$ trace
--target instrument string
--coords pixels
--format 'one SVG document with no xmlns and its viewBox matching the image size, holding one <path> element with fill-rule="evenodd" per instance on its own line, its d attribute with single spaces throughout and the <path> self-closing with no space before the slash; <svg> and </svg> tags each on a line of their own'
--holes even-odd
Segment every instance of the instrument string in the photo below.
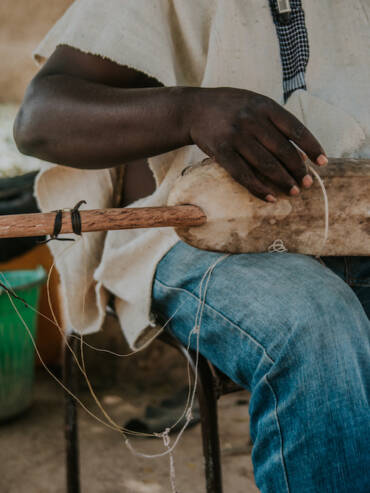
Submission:
<svg viewBox="0 0 370 493">
<path fill-rule="evenodd" d="M 322 242 L 322 250 L 323 250 L 327 242 L 329 234 L 329 203 L 325 185 L 323 180 L 314 168 L 310 165 L 306 163 L 306 167 L 310 170 L 317 180 L 321 189 L 323 197 L 324 203 L 324 230 Z M 268 252 L 273 253 L 287 253 L 288 251 L 282 239 L 278 238 L 268 247 Z M 315 257 L 320 260 L 320 254 Z"/>
<path fill-rule="evenodd" d="M 162 433 L 147 433 L 135 432 L 126 429 L 117 423 L 109 414 L 103 406 L 96 394 L 87 373 L 83 348 L 83 333 L 81 329 L 79 336 L 80 342 L 80 353 L 81 363 L 69 343 L 64 331 L 58 322 L 50 295 L 50 280 L 55 261 L 49 271 L 47 281 L 47 293 L 53 320 L 46 316 L 45 317 L 58 328 L 65 345 L 65 349 L 70 351 L 76 363 L 88 386 L 89 392 L 106 420 L 103 420 L 89 409 L 71 390 L 67 388 L 61 380 L 52 373 L 44 361 L 39 351 L 35 340 L 28 326 L 14 302 L 13 298 L 14 294 L 20 301 L 25 302 L 17 296 L 10 286 L 6 286 L 6 292 L 14 309 L 25 328 L 43 368 L 81 407 L 89 416 L 104 426 L 123 435 L 125 445 L 133 455 L 148 459 L 154 459 L 168 455 L 170 468 L 170 481 L 172 493 L 178 493 L 176 486 L 176 477 L 173 453 L 187 427 L 193 418 L 192 414 L 197 390 L 199 355 L 199 342 L 201 322 L 205 305 L 206 296 L 210 279 L 215 266 L 230 255 L 226 254 L 217 259 L 204 273 L 199 284 L 199 300 L 193 328 L 190 332 L 186 349 L 187 359 L 187 369 L 188 391 L 186 403 L 182 414 L 173 425 L 167 428 Z M 129 440 L 128 436 L 154 437 L 162 439 L 165 448 L 163 452 L 155 454 L 145 454 L 136 450 Z M 194 370 L 194 384 L 192 388 L 190 368 L 190 348 L 192 335 L 196 333 L 196 350 Z M 172 445 L 170 445 L 169 434 L 173 429 L 185 417 L 185 421 Z M 83 295 L 83 320 L 85 317 L 85 299 L 87 291 L 87 283 L 85 282 L 85 289 Z M 187 300 L 183 301 L 166 323 L 167 325 Z M 41 316 L 45 316 L 33 307 L 28 307 Z M 0 272 L 5 283 L 7 283 L 4 273 Z M 140 348 L 130 354 L 135 354 L 143 349 Z M 87 269 L 83 270 L 87 277 Z M 203 291 L 204 282 L 205 286 Z"/>
<path fill-rule="evenodd" d="M 37 347 L 36 342 L 27 324 L 20 313 L 13 300 L 13 295 L 17 296 L 13 289 L 8 285 L 6 277 L 0 272 L 4 282 L 4 287 L 12 305 L 28 334 L 43 367 L 52 378 L 94 419 L 108 428 L 119 432 L 125 436 L 127 435 L 145 437 L 152 437 L 157 435 L 150 433 L 136 432 L 126 429 L 112 419 L 103 407 L 94 390 L 87 374 L 84 356 L 82 346 L 85 345 L 94 349 L 95 347 L 88 344 L 83 340 L 83 334 L 81 329 L 80 334 L 76 336 L 80 341 L 80 356 L 82 356 L 82 361 L 80 361 L 70 344 L 64 330 L 60 325 L 57 319 L 51 298 L 50 289 L 50 280 L 56 261 L 55 259 L 47 276 L 47 295 L 51 313 L 52 319 L 33 307 L 28 305 L 27 307 L 56 326 L 62 338 L 65 345 L 65 349 L 70 351 L 79 370 L 83 376 L 87 384 L 89 391 L 98 407 L 107 421 L 103 420 L 96 415 L 72 392 L 65 386 L 63 382 L 50 371 L 43 359 Z M 143 350 L 148 345 L 147 344 L 129 353 L 123 354 L 116 353 L 106 349 L 96 348 L 97 349 L 114 355 L 118 357 L 127 357 L 135 354 Z M 188 300 L 184 300 L 161 328 L 159 333 L 167 326 L 177 313 Z M 58 257 L 58 261 L 71 248 L 78 245 L 82 239 L 81 237 L 78 242 L 68 246 Z M 172 430 L 184 416 L 189 403 L 189 396 L 183 413 L 175 423 L 169 428 Z M 214 271 L 211 265 L 205 273 L 202 278 L 199 285 L 201 291 L 204 280 L 209 271 Z M 191 384 L 190 364 L 188 359 L 187 367 L 188 381 Z M 193 332 L 189 336 L 189 344 L 185 351 L 189 352 L 190 346 L 190 339 Z M 83 302 L 83 312 L 85 309 L 85 299 Z M 189 386 L 188 395 L 191 395 L 191 389 Z M 86 297 L 86 290 L 83 296 Z M 224 255 L 221 259 L 228 255 Z M 195 402 L 193 397 L 192 402 Z"/>
<path fill-rule="evenodd" d="M 327 242 L 329 234 L 329 203 L 327 194 L 324 182 L 323 180 L 314 168 L 310 165 L 308 165 L 308 167 L 317 180 L 321 189 L 323 197 L 324 203 L 324 233 L 323 237 L 322 248 L 324 248 Z"/>
</svg>

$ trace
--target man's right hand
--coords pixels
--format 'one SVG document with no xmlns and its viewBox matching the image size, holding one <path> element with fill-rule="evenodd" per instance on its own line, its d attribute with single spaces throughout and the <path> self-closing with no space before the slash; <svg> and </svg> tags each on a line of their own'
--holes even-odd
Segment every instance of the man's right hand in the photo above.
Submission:
<svg viewBox="0 0 370 493">
<path fill-rule="evenodd" d="M 309 188 L 313 181 L 304 162 L 305 154 L 314 162 L 323 166 L 328 162 L 321 145 L 305 126 L 295 117 L 281 106 L 268 97 L 246 90 L 227 88 L 216 88 L 214 89 L 200 89 L 194 98 L 191 114 L 190 133 L 192 141 L 227 170 L 233 177 L 257 197 L 273 202 L 276 200 L 271 186 L 271 182 L 286 194 L 297 195 L 301 186 Z M 291 142 L 295 143 L 304 153 L 300 152 Z"/>
</svg>

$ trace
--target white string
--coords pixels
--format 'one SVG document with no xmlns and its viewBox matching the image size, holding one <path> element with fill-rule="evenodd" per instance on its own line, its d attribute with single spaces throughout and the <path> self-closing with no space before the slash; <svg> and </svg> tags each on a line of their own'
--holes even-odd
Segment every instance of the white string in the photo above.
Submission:
<svg viewBox="0 0 370 493">
<path fill-rule="evenodd" d="M 324 183 L 322 179 L 315 169 L 312 166 L 308 165 L 308 166 L 310 170 L 316 178 L 321 188 L 324 200 L 325 216 L 325 225 L 323 241 L 322 248 L 325 246 L 328 238 L 329 232 L 329 205 L 328 198 L 326 190 Z"/>
<path fill-rule="evenodd" d="M 68 347 L 71 351 L 81 372 L 85 378 L 92 396 L 108 422 L 105 422 L 95 415 L 56 377 L 51 372 L 43 361 L 30 331 L 26 323 L 14 303 L 10 293 L 7 293 L 11 303 L 26 329 L 30 337 L 36 352 L 44 368 L 62 387 L 66 392 L 74 398 L 89 415 L 105 426 L 109 428 L 120 432 L 124 438 L 127 447 L 133 455 L 146 458 L 152 459 L 168 455 L 170 466 L 170 481 L 172 493 L 178 493 L 176 486 L 176 476 L 173 452 L 186 429 L 193 418 L 192 412 L 196 395 L 198 379 L 198 377 L 200 330 L 205 304 L 206 296 L 210 279 L 215 266 L 230 255 L 226 254 L 217 259 L 206 271 L 202 277 L 199 286 L 199 300 L 193 328 L 190 332 L 188 338 L 188 344 L 186 350 L 188 357 L 188 373 L 189 389 L 188 396 L 184 411 L 181 417 L 170 427 L 160 434 L 156 433 L 149 435 L 162 438 L 166 450 L 162 453 L 149 455 L 136 451 L 132 446 L 124 431 L 111 417 L 103 407 L 96 395 L 87 376 L 82 347 L 82 333 L 80 337 L 80 347 L 82 364 L 79 363 L 74 352 L 67 342 Z M 197 337 L 196 342 L 196 359 L 194 373 L 195 373 L 193 390 L 191 392 L 191 380 L 189 368 L 190 357 L 189 353 L 190 349 L 191 338 L 194 333 Z M 170 443 L 169 433 L 184 416 L 186 417 L 185 422 L 171 447 Z M 166 326 L 187 300 L 184 300 L 166 323 Z M 56 319 L 54 311 L 51 305 L 52 315 L 54 319 L 54 324 L 61 329 Z M 134 435 L 147 436 L 149 434 L 130 433 Z M 3 273 L 0 273 L 7 284 L 7 281 Z M 84 311 L 85 300 L 83 300 L 83 313 L 85 317 Z M 50 268 L 48 279 L 50 282 L 51 270 Z M 39 313 L 35 308 L 31 307 L 34 311 Z M 205 286 L 203 291 L 203 285 L 205 281 Z M 143 349 L 140 347 L 137 352 Z M 48 300 L 51 302 L 50 295 Z"/>
<path fill-rule="evenodd" d="M 324 248 L 328 239 L 329 231 L 329 205 L 328 198 L 325 186 L 323 180 L 317 172 L 311 165 L 307 164 L 307 168 L 311 171 L 317 180 L 321 188 L 322 193 L 324 201 L 324 232 L 322 245 L 322 249 Z M 284 244 L 283 239 L 276 239 L 268 248 L 268 252 L 273 253 L 284 253 L 289 251 Z"/>
<path fill-rule="evenodd" d="M 75 395 L 65 386 L 61 380 L 52 373 L 44 361 L 39 351 L 34 338 L 28 326 L 15 304 L 10 292 L 6 292 L 13 307 L 18 316 L 26 330 L 34 348 L 37 355 L 42 365 L 45 370 L 69 395 L 75 399 L 78 404 L 83 408 L 88 415 L 97 421 L 101 424 L 109 428 L 117 431 L 117 429 L 109 425 L 89 410 L 79 398 Z M 3 273 L 1 271 L 0 273 L 3 278 L 5 283 L 8 283 Z M 9 286 L 9 290 L 12 291 L 12 290 Z"/>
<path fill-rule="evenodd" d="M 84 362 L 81 364 L 69 343 L 62 328 L 57 321 L 54 309 L 53 309 L 49 286 L 51 277 L 52 270 L 55 264 L 55 260 L 48 273 L 47 288 L 48 299 L 53 320 L 46 316 L 30 305 L 27 305 L 31 310 L 47 319 L 57 327 L 63 340 L 68 350 L 70 350 L 76 364 L 84 378 L 88 386 L 91 395 L 108 422 L 104 421 L 89 410 L 76 395 L 71 392 L 48 368 L 39 352 L 34 339 L 28 326 L 20 313 L 16 307 L 10 294 L 11 291 L 15 295 L 13 290 L 2 272 L 0 272 L 4 282 L 4 285 L 8 285 L 9 292 L 7 294 L 19 318 L 26 329 L 41 363 L 44 368 L 61 387 L 93 418 L 97 420 L 101 424 L 113 430 L 117 431 L 125 437 L 129 434 L 134 436 L 153 437 L 153 434 L 134 432 L 130 430 L 126 430 L 113 420 L 106 411 L 97 397 L 92 387 L 84 367 Z M 79 241 L 63 250 L 62 255 L 64 255 L 68 250 L 79 242 Z M 185 300 L 177 309 L 170 319 L 172 319 L 180 308 L 188 300 Z M 82 336 L 78 337 L 82 343 Z M 137 353 L 143 349 L 141 348 L 136 351 Z M 166 326 L 169 322 L 167 320 Z M 190 375 L 190 368 L 188 370 Z"/>
<path fill-rule="evenodd" d="M 176 486 L 176 475 L 174 461 L 173 453 L 170 449 L 170 435 L 169 437 L 170 428 L 167 428 L 162 434 L 162 435 L 164 446 L 169 452 L 170 474 L 170 481 L 172 493 L 179 493 Z"/>
<path fill-rule="evenodd" d="M 147 454 L 139 452 L 133 448 L 128 437 L 125 441 L 126 446 L 135 456 L 150 459 L 159 458 L 171 454 L 176 447 L 182 435 L 186 429 L 192 418 L 192 411 L 196 395 L 198 376 L 199 352 L 199 342 L 201 322 L 205 305 L 205 300 L 210 279 L 214 269 L 217 265 L 219 263 L 229 256 L 231 254 L 225 254 L 217 259 L 207 270 L 203 276 L 199 286 L 199 290 L 200 294 L 197 311 L 193 328 L 189 335 L 189 340 L 192 334 L 197 334 L 196 347 L 196 359 L 194 371 L 194 385 L 189 406 L 185 413 L 186 421 L 178 434 L 172 445 L 167 448 L 164 452 L 156 454 Z M 204 291 L 203 290 L 203 284 L 206 279 Z"/>
<path fill-rule="evenodd" d="M 268 247 L 268 251 L 271 253 L 284 253 L 288 252 L 288 250 L 285 246 L 283 240 L 279 239 L 277 239 Z"/>
</svg>

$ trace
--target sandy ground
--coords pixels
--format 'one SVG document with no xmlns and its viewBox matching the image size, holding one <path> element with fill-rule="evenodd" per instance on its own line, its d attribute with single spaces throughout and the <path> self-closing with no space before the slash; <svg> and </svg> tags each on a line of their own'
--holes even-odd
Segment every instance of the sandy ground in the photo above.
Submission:
<svg viewBox="0 0 370 493">
<path fill-rule="evenodd" d="M 28 412 L 10 423 L 0 425 L 0 492 L 5 493 L 60 493 L 65 491 L 64 447 L 63 438 L 63 396 L 61 390 L 44 371 L 39 370 L 36 379 L 34 404 Z M 83 493 L 116 493 L 121 492 L 144 493 L 161 493 L 170 492 L 168 458 L 149 460 L 134 457 L 125 447 L 120 436 L 97 423 L 81 411 L 80 416 L 80 438 Z M 254 483 L 250 452 L 251 448 L 248 431 L 248 394 L 244 392 L 222 397 L 219 403 L 224 487 L 225 493 L 254 493 L 258 491 Z M 186 432 L 175 452 L 175 459 L 178 493 L 205 493 L 201 449 L 200 426 L 198 425 Z M 172 390 L 165 385 L 141 389 L 117 385 L 108 390 L 99 392 L 100 397 L 113 415 L 122 423 L 132 417 L 141 415 L 146 405 L 156 403 Z M 132 442 L 137 449 L 147 453 L 154 453 L 162 451 L 161 441 L 137 439 Z M 84 390 L 82 399 L 91 405 L 88 394 Z"/>
</svg>

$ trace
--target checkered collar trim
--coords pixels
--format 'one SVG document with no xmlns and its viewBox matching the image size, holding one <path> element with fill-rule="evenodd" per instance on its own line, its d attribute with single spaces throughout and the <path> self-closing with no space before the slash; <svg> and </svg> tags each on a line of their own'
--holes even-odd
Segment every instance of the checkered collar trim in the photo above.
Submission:
<svg viewBox="0 0 370 493">
<path fill-rule="evenodd" d="M 276 29 L 279 42 L 283 76 L 283 85 L 284 101 L 286 102 L 290 95 L 297 89 L 306 89 L 305 74 L 309 58 L 309 47 L 308 36 L 305 21 L 305 14 L 300 0 L 269 0 L 270 7 Z M 282 13 L 282 5 L 287 8 L 287 12 Z"/>
</svg>

